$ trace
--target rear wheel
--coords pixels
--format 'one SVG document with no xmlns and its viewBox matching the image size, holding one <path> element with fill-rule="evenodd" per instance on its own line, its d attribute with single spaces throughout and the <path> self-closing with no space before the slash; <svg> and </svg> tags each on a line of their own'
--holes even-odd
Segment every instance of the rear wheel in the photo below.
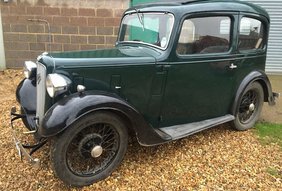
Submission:
<svg viewBox="0 0 282 191">
<path fill-rule="evenodd" d="M 125 154 L 127 148 L 128 136 L 127 129 L 124 123 L 117 115 L 107 112 L 102 112 L 98 113 L 93 113 L 85 116 L 72 125 L 64 132 L 52 141 L 51 150 L 51 158 L 55 174 L 68 185 L 77 186 L 83 186 L 92 184 L 105 178 L 110 175 L 113 171 L 121 162 Z"/>
<path fill-rule="evenodd" d="M 232 124 L 234 128 L 241 131 L 246 130 L 254 126 L 256 122 L 259 118 L 262 108 L 264 100 L 264 94 L 263 90 L 261 86 L 258 82 L 254 82 L 247 86 L 242 95 L 238 103 L 235 115 L 235 119 Z"/>
</svg>

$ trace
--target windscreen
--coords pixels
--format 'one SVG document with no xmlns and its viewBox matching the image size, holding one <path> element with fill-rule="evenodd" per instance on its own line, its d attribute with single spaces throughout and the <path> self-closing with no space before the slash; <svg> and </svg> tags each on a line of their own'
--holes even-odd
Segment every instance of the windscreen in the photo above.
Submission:
<svg viewBox="0 0 282 191">
<path fill-rule="evenodd" d="M 128 42 L 141 43 L 153 45 L 159 47 L 163 49 L 167 47 L 172 30 L 174 18 L 173 15 L 165 13 L 147 13 L 135 12 L 137 13 L 130 14 L 125 16 L 122 21 L 121 29 L 119 38 L 119 42 Z"/>
</svg>

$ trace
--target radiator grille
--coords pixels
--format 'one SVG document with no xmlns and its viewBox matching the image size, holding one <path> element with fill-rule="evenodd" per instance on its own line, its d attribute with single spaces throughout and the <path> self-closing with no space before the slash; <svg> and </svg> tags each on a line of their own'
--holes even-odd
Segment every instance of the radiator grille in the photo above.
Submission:
<svg viewBox="0 0 282 191">
<path fill-rule="evenodd" d="M 40 126 L 45 113 L 45 106 L 46 90 L 45 86 L 46 80 L 46 67 L 42 64 L 38 62 L 37 63 L 37 81 L 36 79 L 37 87 L 37 96 L 36 117 L 38 118 L 37 125 L 39 125 Z"/>
</svg>

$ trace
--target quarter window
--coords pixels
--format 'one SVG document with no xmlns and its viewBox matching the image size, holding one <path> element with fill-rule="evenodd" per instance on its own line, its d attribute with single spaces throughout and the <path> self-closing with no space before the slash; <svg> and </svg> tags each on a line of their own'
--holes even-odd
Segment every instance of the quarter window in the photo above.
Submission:
<svg viewBox="0 0 282 191">
<path fill-rule="evenodd" d="M 209 17 L 193 18 L 185 20 L 182 26 L 177 48 L 177 53 L 180 55 L 201 54 L 212 53 L 217 53 L 228 52 L 230 45 L 230 40 L 231 18 L 224 16 L 218 16 L 214 17 Z"/>
<path fill-rule="evenodd" d="M 244 17 L 241 19 L 240 26 L 240 32 L 238 46 L 240 51 L 248 50 L 252 50 L 261 49 L 264 47 L 264 33 L 265 35 L 264 28 L 262 22 L 256 19 Z"/>
</svg>

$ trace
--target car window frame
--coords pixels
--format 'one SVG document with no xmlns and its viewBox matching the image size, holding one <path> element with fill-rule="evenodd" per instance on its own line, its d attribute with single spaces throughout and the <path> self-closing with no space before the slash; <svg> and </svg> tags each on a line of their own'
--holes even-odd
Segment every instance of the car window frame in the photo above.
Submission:
<svg viewBox="0 0 282 191">
<path fill-rule="evenodd" d="M 267 48 L 267 42 L 269 31 L 269 25 L 270 25 L 266 18 L 264 16 L 253 14 L 241 12 L 238 19 L 238 27 L 237 32 L 238 30 L 237 36 L 237 40 L 236 44 L 237 46 L 237 50 L 239 54 L 250 54 L 265 53 Z M 248 18 L 255 19 L 261 22 L 263 27 L 264 27 L 264 37 L 262 41 L 263 45 L 264 44 L 263 48 L 253 49 L 243 50 L 239 50 L 239 42 L 240 32 L 241 20 L 244 18 Z"/>
<path fill-rule="evenodd" d="M 149 43 L 133 41 L 119 41 L 120 37 L 122 33 L 122 23 L 123 19 L 127 16 L 136 13 L 134 12 L 129 12 L 123 15 L 123 17 L 121 18 L 118 35 L 117 36 L 117 40 L 115 44 L 117 45 L 128 44 L 132 44 L 143 45 L 153 47 L 163 51 L 166 51 L 169 47 L 171 43 L 171 41 L 173 41 L 172 37 L 173 35 L 174 29 L 176 22 L 176 17 L 174 13 L 173 12 L 157 11 L 150 11 L 148 12 L 144 11 L 142 12 L 143 11 L 137 13 L 146 13 L 163 14 L 168 14 L 173 16 L 173 19 L 171 32 L 168 39 L 167 45 L 164 47 L 157 46 Z"/>
<path fill-rule="evenodd" d="M 195 13 L 197 14 L 190 13 L 183 16 L 178 27 L 177 34 L 176 39 L 175 37 L 174 54 L 180 59 L 195 58 L 206 57 L 210 57 L 223 56 L 230 55 L 234 50 L 234 45 L 236 33 L 234 31 L 236 27 L 236 20 L 239 14 L 237 11 L 230 11 L 226 12 L 222 11 L 214 11 L 216 12 L 211 12 Z M 228 51 L 224 52 L 215 53 L 189 54 L 184 54 L 182 55 L 177 53 L 177 48 L 181 33 L 183 25 L 186 19 L 187 20 L 195 18 L 202 18 L 204 17 L 229 17 L 231 22 L 230 25 L 230 38 L 229 47 Z"/>
</svg>

